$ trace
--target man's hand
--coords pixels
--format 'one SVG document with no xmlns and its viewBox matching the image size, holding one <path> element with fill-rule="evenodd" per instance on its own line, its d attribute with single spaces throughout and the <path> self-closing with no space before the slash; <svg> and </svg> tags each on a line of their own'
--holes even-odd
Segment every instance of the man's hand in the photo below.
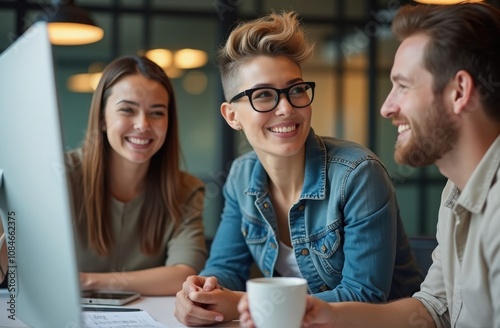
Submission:
<svg viewBox="0 0 500 328">
<path fill-rule="evenodd" d="M 253 321 L 250 313 L 248 299 L 247 294 L 245 294 L 240 300 L 239 304 L 238 305 L 238 310 L 240 314 L 239 318 L 241 327 L 250 328 L 255 328 L 255 325 Z"/>
</svg>

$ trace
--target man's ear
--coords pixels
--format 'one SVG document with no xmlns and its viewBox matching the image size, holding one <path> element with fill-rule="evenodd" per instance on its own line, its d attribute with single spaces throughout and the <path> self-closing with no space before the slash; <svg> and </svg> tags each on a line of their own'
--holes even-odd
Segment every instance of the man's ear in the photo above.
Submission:
<svg viewBox="0 0 500 328">
<path fill-rule="evenodd" d="M 240 124 L 237 116 L 231 104 L 227 102 L 222 102 L 220 110 L 221 114 L 224 118 L 230 127 L 236 130 L 240 130 L 242 128 Z"/>
<path fill-rule="evenodd" d="M 451 83 L 451 99 L 453 106 L 453 112 L 456 114 L 460 114 L 475 104 L 472 103 L 475 101 L 474 93 L 475 90 L 473 78 L 468 72 L 464 70 L 459 70 L 455 75 Z"/>
</svg>

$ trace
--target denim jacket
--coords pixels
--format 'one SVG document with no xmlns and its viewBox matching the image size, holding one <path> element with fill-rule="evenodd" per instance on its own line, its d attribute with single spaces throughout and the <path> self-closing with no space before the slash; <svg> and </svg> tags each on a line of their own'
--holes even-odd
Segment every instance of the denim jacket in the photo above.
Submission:
<svg viewBox="0 0 500 328">
<path fill-rule="evenodd" d="M 351 301 L 382 302 L 387 300 L 411 295 L 419 289 L 422 278 L 407 239 L 399 213 L 393 186 L 386 170 L 378 158 L 370 151 L 352 142 L 333 138 L 316 136 L 312 128 L 305 144 L 306 150 L 305 179 L 300 198 L 289 210 L 289 221 L 292 247 L 302 276 L 308 281 L 309 292 L 326 301 Z M 223 189 L 225 203 L 220 224 L 211 247 L 210 256 L 205 268 L 199 275 L 216 276 L 220 284 L 233 290 L 245 290 L 245 282 L 249 278 L 251 265 L 255 261 L 265 277 L 276 276 L 275 269 L 279 247 L 277 223 L 267 184 L 268 176 L 254 151 L 238 157 L 233 163 Z"/>
</svg>

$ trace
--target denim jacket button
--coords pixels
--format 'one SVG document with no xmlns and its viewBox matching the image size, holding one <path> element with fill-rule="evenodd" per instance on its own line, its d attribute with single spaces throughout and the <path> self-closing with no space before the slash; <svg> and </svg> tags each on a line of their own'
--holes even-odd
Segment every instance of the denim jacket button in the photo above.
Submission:
<svg viewBox="0 0 500 328">
<path fill-rule="evenodd" d="M 309 253 L 308 249 L 302 249 L 301 254 L 305 256 L 309 254 Z"/>
<path fill-rule="evenodd" d="M 271 248 L 276 249 L 277 248 L 276 244 L 275 244 L 271 242 L 270 244 L 269 244 Z"/>
<path fill-rule="evenodd" d="M 326 285 L 322 285 L 321 287 L 320 285 L 320 291 L 322 291 L 323 292 L 328 290 L 328 287 Z"/>
<path fill-rule="evenodd" d="M 324 254 L 327 250 L 327 248 L 324 244 L 323 246 L 322 244 L 321 249 L 323 252 Z"/>
<path fill-rule="evenodd" d="M 268 207 L 269 209 L 269 205 L 266 201 L 263 205 L 263 207 L 267 209 Z"/>
<path fill-rule="evenodd" d="M 305 207 L 304 205 L 300 205 L 298 209 L 301 211 L 303 211 Z"/>
<path fill-rule="evenodd" d="M 247 232 L 245 229 L 242 233 L 243 237 L 246 237 L 247 236 Z"/>
</svg>

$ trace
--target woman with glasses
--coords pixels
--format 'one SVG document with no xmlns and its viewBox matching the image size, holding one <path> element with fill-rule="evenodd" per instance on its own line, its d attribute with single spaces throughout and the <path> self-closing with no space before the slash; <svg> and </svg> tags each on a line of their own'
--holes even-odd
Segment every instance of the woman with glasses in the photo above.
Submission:
<svg viewBox="0 0 500 328">
<path fill-rule="evenodd" d="M 372 152 L 352 142 L 316 135 L 311 127 L 312 104 L 314 97 L 315 83 L 303 79 L 301 65 L 311 57 L 313 48 L 306 39 L 295 12 L 270 15 L 238 26 L 230 35 L 225 45 L 218 53 L 219 64 L 226 102 L 221 105 L 221 114 L 233 129 L 243 131 L 253 150 L 233 161 L 223 189 L 225 205 L 207 264 L 199 276 L 189 277 L 177 295 L 176 318 L 187 326 L 206 325 L 238 319 L 237 303 L 243 294 L 254 261 L 264 277 L 285 276 L 306 278 L 310 294 L 330 302 L 349 301 L 380 302 L 409 295 L 418 290 L 422 278 L 410 249 L 399 214 L 394 190 L 387 172 L 381 162 Z"/>
</svg>

